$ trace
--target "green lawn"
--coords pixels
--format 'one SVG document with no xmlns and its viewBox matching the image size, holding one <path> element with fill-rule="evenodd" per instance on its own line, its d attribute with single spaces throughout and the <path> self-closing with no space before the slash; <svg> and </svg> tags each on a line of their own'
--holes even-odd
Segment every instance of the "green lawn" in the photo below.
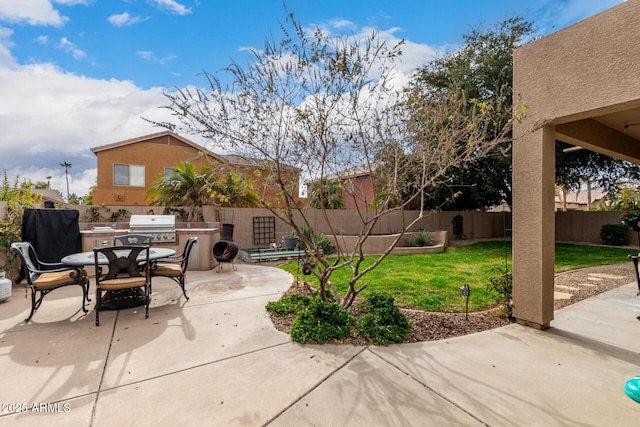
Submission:
<svg viewBox="0 0 640 427">
<path fill-rule="evenodd" d="M 450 247 L 444 253 L 416 255 L 393 255 L 384 260 L 381 265 L 365 276 L 360 283 L 366 283 L 368 287 L 363 294 L 374 291 L 388 294 L 394 297 L 399 305 L 408 306 L 431 311 L 465 311 L 465 299 L 459 296 L 459 287 L 468 282 L 471 289 L 469 307 L 471 311 L 485 309 L 496 305 L 495 295 L 486 292 L 486 287 L 490 270 L 495 266 L 505 266 L 505 251 L 508 264 L 511 270 L 511 242 L 491 241 L 464 246 Z M 628 249 L 609 247 L 556 244 L 555 271 L 560 272 L 590 266 L 628 262 L 627 254 L 638 252 Z M 347 268 L 334 273 L 331 280 L 343 294 L 346 289 L 347 281 L 350 276 Z M 286 270 L 313 284 L 318 284 L 314 276 L 302 276 L 297 261 L 281 266 Z"/>
</svg>

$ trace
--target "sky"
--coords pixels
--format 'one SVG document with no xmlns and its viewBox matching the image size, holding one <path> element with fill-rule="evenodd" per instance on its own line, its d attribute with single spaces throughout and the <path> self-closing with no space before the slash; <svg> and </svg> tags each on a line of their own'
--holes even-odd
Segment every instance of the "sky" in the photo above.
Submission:
<svg viewBox="0 0 640 427">
<path fill-rule="evenodd" d="M 246 64 L 249 48 L 260 48 L 268 36 L 280 37 L 279 24 L 285 17 L 284 2 L 279 0 L 0 0 L 0 174 L 7 173 L 9 180 L 50 181 L 51 187 L 66 195 L 65 170 L 61 163 L 69 163 L 70 193 L 85 196 L 96 180 L 96 158 L 91 148 L 161 131 L 142 118 L 168 122 L 164 92 L 191 85 L 206 87 L 203 70 L 225 79 L 224 67 L 235 61 Z M 464 34 L 476 27 L 489 28 L 510 17 L 520 16 L 533 23 L 541 36 L 555 32 L 618 4 L 624 0 L 286 0 L 286 8 L 306 27 L 321 26 L 333 32 L 349 31 L 356 34 L 377 29 L 385 39 L 406 41 L 398 71 L 407 77 L 417 68 L 436 56 L 453 51 L 462 44 Z M 207 142 L 190 135 L 182 135 L 203 146 Z"/>
</svg>

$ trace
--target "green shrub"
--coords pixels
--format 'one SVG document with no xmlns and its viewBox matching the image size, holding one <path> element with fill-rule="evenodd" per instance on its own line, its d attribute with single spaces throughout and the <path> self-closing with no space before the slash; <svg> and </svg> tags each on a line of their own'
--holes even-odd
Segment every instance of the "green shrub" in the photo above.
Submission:
<svg viewBox="0 0 640 427">
<path fill-rule="evenodd" d="M 267 303 L 266 308 L 268 310 L 281 315 L 288 314 L 299 313 L 307 308 L 311 300 L 309 297 L 303 295 L 297 294 L 292 294 L 287 296 L 282 297 L 279 301 L 275 301 Z"/>
<path fill-rule="evenodd" d="M 602 226 L 600 233 L 600 237 L 604 244 L 612 246 L 622 246 L 628 244 L 628 229 L 626 225 L 622 224 L 606 224 Z"/>
<path fill-rule="evenodd" d="M 319 299 L 312 299 L 305 311 L 300 312 L 292 325 L 290 334 L 292 340 L 301 343 L 314 342 L 318 344 L 322 344 L 328 340 L 344 338 L 350 336 L 353 318 L 346 309 L 336 304 L 325 302 Z"/>
<path fill-rule="evenodd" d="M 498 294 L 495 301 L 502 305 L 502 310 L 503 314 L 507 319 L 511 319 L 513 310 L 512 299 L 512 274 L 503 266 L 496 266 L 491 269 L 489 277 L 489 283 L 486 288 L 487 292 L 495 292 Z"/>
<path fill-rule="evenodd" d="M 119 208 L 116 212 L 112 212 L 110 216 L 108 221 L 111 222 L 124 222 L 128 220 L 130 218 L 131 212 L 123 208 Z"/>
<path fill-rule="evenodd" d="M 376 293 L 371 293 L 359 307 L 365 313 L 357 322 L 357 332 L 364 338 L 369 340 L 378 345 L 387 345 L 391 342 L 403 342 L 409 330 L 411 324 L 394 303 L 394 298 L 390 296 Z"/>
<path fill-rule="evenodd" d="M 436 242 L 429 233 L 424 231 L 421 231 L 412 235 L 407 238 L 406 245 L 411 247 L 415 247 L 434 246 Z"/>
<path fill-rule="evenodd" d="M 328 255 L 332 254 L 336 252 L 336 248 L 325 234 L 314 234 L 313 230 L 309 228 L 303 228 L 302 231 L 306 239 L 310 241 L 314 242 L 316 247 L 321 250 L 324 255 Z M 301 247 L 304 251 L 306 249 L 306 245 L 303 243 L 301 243 Z"/>
<path fill-rule="evenodd" d="M 20 266 L 19 258 L 10 251 L 10 247 L 13 242 L 18 242 L 22 240 L 22 221 L 25 208 L 26 209 L 35 207 L 37 203 L 42 202 L 42 196 L 34 193 L 34 185 L 29 181 L 18 182 L 20 177 L 16 176 L 13 186 L 9 181 L 6 171 L 4 171 L 2 181 L 0 184 L 0 201 L 7 201 L 7 218 L 0 218 L 0 253 L 5 254 L 5 260 L 4 265 L 0 265 L 0 270 L 6 271 L 8 278 L 13 278 L 18 274 Z"/>
<path fill-rule="evenodd" d="M 332 254 L 336 252 L 336 248 L 328 238 L 325 234 L 319 234 L 315 236 L 318 249 L 322 250 L 322 251 L 324 255 L 328 255 Z"/>
</svg>

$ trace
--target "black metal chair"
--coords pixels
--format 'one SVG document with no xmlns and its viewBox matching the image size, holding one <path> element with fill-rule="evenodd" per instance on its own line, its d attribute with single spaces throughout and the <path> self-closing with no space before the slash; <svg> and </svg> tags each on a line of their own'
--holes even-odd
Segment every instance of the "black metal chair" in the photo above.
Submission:
<svg viewBox="0 0 640 427">
<path fill-rule="evenodd" d="M 190 237 L 187 239 L 182 255 L 166 258 L 159 262 L 152 264 L 151 273 L 151 277 L 166 277 L 175 281 L 181 288 L 186 299 L 189 299 L 186 292 L 185 285 L 185 277 L 188 266 L 189 259 L 192 248 L 198 241 L 198 237 Z"/>
<path fill-rule="evenodd" d="M 118 244 L 130 246 L 128 245 L 150 245 L 152 236 L 143 234 L 128 234 L 126 235 L 115 236 L 113 240 L 113 246 L 118 246 Z"/>
<path fill-rule="evenodd" d="M 99 325 L 99 312 L 104 309 L 112 309 L 118 307 L 103 307 L 103 292 L 121 292 L 129 290 L 143 288 L 143 303 L 145 307 L 145 319 L 149 316 L 150 290 L 151 284 L 149 262 L 149 246 L 142 246 L 126 245 L 116 247 L 94 248 L 94 257 L 96 276 L 96 325 Z M 107 271 L 103 273 L 105 257 L 107 262 Z M 138 262 L 144 263 L 143 269 L 139 271 Z M 139 258 L 140 253 L 144 255 Z"/>
<path fill-rule="evenodd" d="M 32 245 L 28 242 L 16 242 L 11 244 L 11 250 L 18 255 L 21 260 L 23 271 L 26 277 L 27 283 L 26 287 L 31 288 L 31 312 L 24 322 L 29 322 L 37 309 L 39 308 L 45 296 L 52 291 L 59 288 L 72 285 L 76 285 L 81 287 L 83 292 L 82 305 L 83 313 L 89 312 L 85 307 L 85 302 L 91 301 L 88 295 L 89 289 L 89 282 L 86 272 L 80 268 L 72 268 L 61 263 L 49 263 L 41 261 L 37 258 L 36 252 Z"/>
<path fill-rule="evenodd" d="M 638 291 L 637 296 L 640 296 L 640 274 L 638 265 L 638 261 L 640 257 L 640 256 L 634 255 L 629 254 L 628 256 L 634 264 L 636 277 L 636 282 L 638 286 Z"/>
</svg>

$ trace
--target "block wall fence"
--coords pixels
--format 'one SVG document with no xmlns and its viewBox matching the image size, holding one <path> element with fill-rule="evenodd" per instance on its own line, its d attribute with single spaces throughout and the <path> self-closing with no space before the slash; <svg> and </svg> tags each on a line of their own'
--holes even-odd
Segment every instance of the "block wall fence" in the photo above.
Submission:
<svg viewBox="0 0 640 427">
<path fill-rule="evenodd" d="M 463 239 L 485 239 L 511 237 L 511 212 L 449 211 L 432 211 L 410 230 L 415 231 L 421 227 L 431 231 L 442 230 L 448 232 L 450 243 L 456 244 L 456 237 L 453 233 L 453 217 L 459 214 L 463 216 Z M 620 212 L 580 211 L 556 212 L 555 219 L 556 241 L 575 243 L 602 244 L 599 236 L 601 227 L 605 224 L 619 224 Z M 208 205 L 204 209 L 205 221 L 209 221 L 234 224 L 234 241 L 242 248 L 264 247 L 269 245 L 255 245 L 253 238 L 253 225 L 254 217 L 269 217 L 274 216 L 265 208 L 229 208 L 215 209 Z M 351 209 L 326 211 L 334 231 L 339 234 L 354 234 L 358 232 L 360 221 L 357 210 Z M 403 213 L 395 212 L 388 215 L 380 221 L 373 230 L 373 234 L 387 234 L 400 232 L 403 222 L 407 223 L 419 216 L 417 211 L 405 211 L 403 220 Z M 331 231 L 322 217 L 322 210 L 308 209 L 304 212 L 314 225 L 315 232 L 330 235 Z M 113 213 L 119 209 L 125 209 L 133 214 L 162 213 L 163 207 L 137 206 L 102 207 L 103 213 L 107 208 Z M 291 234 L 290 228 L 283 222 L 275 219 L 276 242 L 280 243 L 283 236 Z M 629 245 L 638 247 L 638 234 L 629 229 Z M 82 222 L 86 211 L 91 206 L 79 205 L 68 208 L 80 210 L 80 217 Z M 0 219 L 7 216 L 6 202 L 0 202 Z"/>
<path fill-rule="evenodd" d="M 456 238 L 453 233 L 453 218 L 459 214 L 463 217 L 463 239 L 480 239 L 503 238 L 505 234 L 510 238 L 511 224 L 511 212 L 453 211 L 432 211 L 410 230 L 415 231 L 420 227 L 432 231 L 440 230 L 447 231 L 451 243 L 455 244 Z M 555 213 L 556 241 L 577 243 L 602 244 L 600 237 L 601 227 L 606 224 L 620 224 L 620 212 L 610 211 L 570 211 Z M 242 248 L 251 248 L 260 246 L 253 243 L 253 217 L 270 217 L 274 215 L 265 208 L 227 208 L 215 209 L 210 206 L 204 206 L 205 221 L 210 221 L 234 224 L 234 240 Z M 326 210 L 330 223 L 337 234 L 356 234 L 360 228 L 360 221 L 357 210 L 353 209 Z M 387 234 L 400 232 L 403 222 L 408 223 L 418 216 L 418 211 L 404 211 L 404 221 L 402 212 L 394 212 L 382 218 L 374 228 L 372 234 Z M 305 214 L 309 219 L 317 233 L 331 234 L 321 210 L 306 209 Z M 123 208 L 135 214 L 162 213 L 163 207 L 137 206 L 106 207 L 113 212 Z M 283 236 L 291 234 L 290 228 L 283 222 L 275 219 L 276 242 L 280 243 Z M 629 229 L 629 245 L 638 246 L 638 234 Z M 89 206 L 73 206 L 78 209 L 82 220 L 84 212 Z"/>
</svg>

